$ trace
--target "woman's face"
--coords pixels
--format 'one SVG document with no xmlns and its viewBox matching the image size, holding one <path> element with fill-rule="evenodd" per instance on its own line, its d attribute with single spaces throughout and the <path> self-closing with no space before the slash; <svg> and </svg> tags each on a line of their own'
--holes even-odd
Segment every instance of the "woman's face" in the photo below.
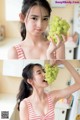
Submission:
<svg viewBox="0 0 80 120">
<path fill-rule="evenodd" d="M 48 85 L 48 84 L 45 80 L 45 74 L 44 69 L 40 68 L 42 67 L 36 66 L 33 68 L 33 78 L 34 84 L 38 86 L 39 87 L 47 87 Z"/>
<path fill-rule="evenodd" d="M 29 32 L 31 34 L 37 35 L 41 35 L 46 29 L 48 25 L 49 19 L 49 14 L 47 10 L 43 7 L 39 6 L 35 5 L 37 6 L 34 6 L 30 9 L 28 11 L 25 18 L 25 22 L 27 33 Z"/>
</svg>

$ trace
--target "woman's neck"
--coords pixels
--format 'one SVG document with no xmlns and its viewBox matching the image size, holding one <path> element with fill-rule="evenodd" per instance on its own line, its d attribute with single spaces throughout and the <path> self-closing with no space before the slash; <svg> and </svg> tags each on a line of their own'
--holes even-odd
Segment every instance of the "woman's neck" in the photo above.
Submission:
<svg viewBox="0 0 80 120">
<path fill-rule="evenodd" d="M 31 96 L 33 100 L 35 97 L 35 101 L 44 101 L 45 95 L 44 89 L 37 89 L 35 88 L 32 95 Z"/>
<path fill-rule="evenodd" d="M 36 45 L 42 42 L 40 41 L 43 41 L 44 37 L 43 35 L 39 36 L 30 36 L 27 34 L 25 41 L 27 41 L 28 44 L 32 45 Z"/>
</svg>

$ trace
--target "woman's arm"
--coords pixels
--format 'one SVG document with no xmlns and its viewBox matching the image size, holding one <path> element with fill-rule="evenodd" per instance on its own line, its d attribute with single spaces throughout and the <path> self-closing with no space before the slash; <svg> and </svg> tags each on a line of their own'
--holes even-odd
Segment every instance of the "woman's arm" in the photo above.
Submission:
<svg viewBox="0 0 80 120">
<path fill-rule="evenodd" d="M 57 90 L 52 92 L 51 93 L 54 99 L 55 98 L 57 99 L 55 100 L 63 99 L 61 98 L 66 98 L 72 94 L 74 92 L 80 89 L 80 76 L 73 66 L 66 60 L 63 60 L 61 61 L 68 70 L 73 78 L 74 78 L 75 82 L 74 84 L 66 88 L 61 90 Z"/>
<path fill-rule="evenodd" d="M 25 100 L 23 100 L 20 104 L 20 110 L 19 117 L 20 115 L 20 120 L 29 120 L 28 115 L 29 115 L 28 110 L 27 104 Z"/>
</svg>

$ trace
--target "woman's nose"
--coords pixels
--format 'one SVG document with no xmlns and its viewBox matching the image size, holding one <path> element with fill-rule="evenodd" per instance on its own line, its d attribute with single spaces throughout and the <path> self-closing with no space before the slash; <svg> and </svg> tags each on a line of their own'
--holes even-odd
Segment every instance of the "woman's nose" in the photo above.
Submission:
<svg viewBox="0 0 80 120">
<path fill-rule="evenodd" d="M 37 21 L 37 27 L 40 28 L 42 27 L 42 20 L 41 19 Z"/>
<path fill-rule="evenodd" d="M 45 76 L 45 73 L 43 71 L 43 76 Z"/>
</svg>

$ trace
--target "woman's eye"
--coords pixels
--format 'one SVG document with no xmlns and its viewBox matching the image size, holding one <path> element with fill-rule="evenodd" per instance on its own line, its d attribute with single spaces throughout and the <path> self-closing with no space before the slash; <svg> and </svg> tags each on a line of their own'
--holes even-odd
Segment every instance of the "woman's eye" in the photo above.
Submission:
<svg viewBox="0 0 80 120">
<path fill-rule="evenodd" d="M 38 74 L 41 74 L 41 72 L 38 72 Z"/>
<path fill-rule="evenodd" d="M 46 73 L 45 69 L 41 70 L 45 73 Z"/>
<path fill-rule="evenodd" d="M 46 21 L 50 20 L 47 18 L 42 19 L 45 21 Z"/>
<path fill-rule="evenodd" d="M 31 19 L 36 20 L 38 19 L 34 17 Z"/>
</svg>

